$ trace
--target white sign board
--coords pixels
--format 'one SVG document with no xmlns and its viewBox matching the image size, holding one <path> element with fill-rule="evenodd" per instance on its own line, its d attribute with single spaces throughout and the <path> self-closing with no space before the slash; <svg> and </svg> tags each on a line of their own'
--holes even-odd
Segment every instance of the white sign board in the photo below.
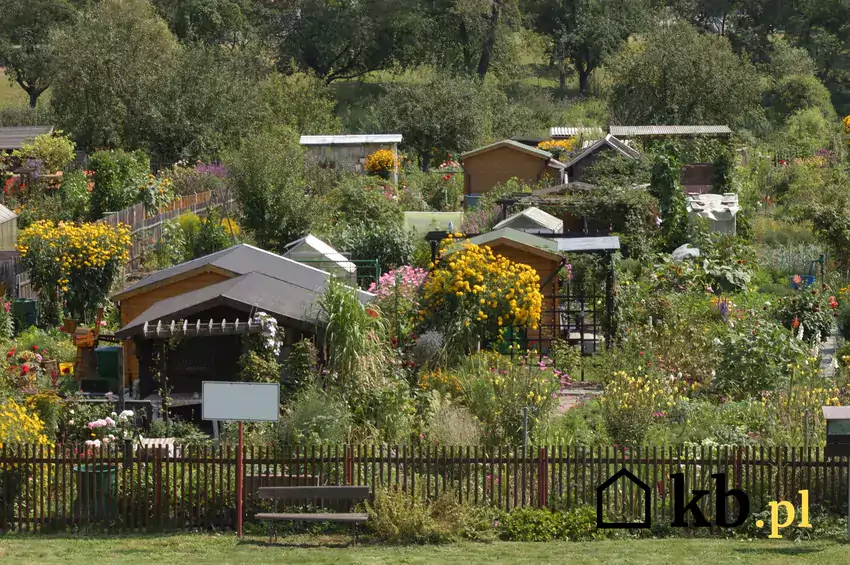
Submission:
<svg viewBox="0 0 850 565">
<path fill-rule="evenodd" d="M 207 420 L 234 421 L 279 421 L 280 387 L 279 383 L 255 383 L 204 381 L 202 387 L 202 419 Z"/>
</svg>

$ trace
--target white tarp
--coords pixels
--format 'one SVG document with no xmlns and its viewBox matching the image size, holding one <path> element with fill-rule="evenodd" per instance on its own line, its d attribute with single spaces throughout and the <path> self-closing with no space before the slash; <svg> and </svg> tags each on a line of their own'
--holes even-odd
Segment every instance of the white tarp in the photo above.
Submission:
<svg viewBox="0 0 850 565">
<path fill-rule="evenodd" d="M 701 194 L 687 195 L 687 211 L 693 217 L 700 217 L 709 220 L 713 231 L 732 235 L 736 235 L 736 216 L 740 209 L 737 194 L 728 193 L 724 194 Z"/>
</svg>

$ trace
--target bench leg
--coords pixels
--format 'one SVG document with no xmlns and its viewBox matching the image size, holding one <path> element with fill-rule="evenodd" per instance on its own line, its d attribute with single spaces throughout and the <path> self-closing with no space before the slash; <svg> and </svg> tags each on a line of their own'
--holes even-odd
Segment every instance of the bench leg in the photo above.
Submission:
<svg viewBox="0 0 850 565">
<path fill-rule="evenodd" d="M 275 527 L 274 522 L 270 522 L 269 525 L 269 542 L 270 544 L 274 542 L 277 540 Z"/>
</svg>

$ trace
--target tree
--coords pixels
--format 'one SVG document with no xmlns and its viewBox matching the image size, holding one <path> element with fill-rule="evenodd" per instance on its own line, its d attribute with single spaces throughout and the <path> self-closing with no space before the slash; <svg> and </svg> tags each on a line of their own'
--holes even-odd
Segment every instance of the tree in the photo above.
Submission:
<svg viewBox="0 0 850 565">
<path fill-rule="evenodd" d="M 691 26 L 684 24 L 662 25 L 643 42 L 625 47 L 611 62 L 610 67 L 613 83 L 610 96 L 612 116 L 616 123 L 637 124 L 726 124 L 733 126 L 744 126 L 761 113 L 762 82 L 754 66 L 745 58 L 734 53 L 727 39 L 717 36 L 701 35 Z"/>
<path fill-rule="evenodd" d="M 286 76 L 276 73 L 271 75 L 260 85 L 262 109 L 261 114 L 271 123 L 284 125 L 301 134 L 333 134 L 341 131 L 340 121 L 335 112 L 336 101 L 328 85 L 314 75 L 306 73 L 296 73 Z"/>
<path fill-rule="evenodd" d="M 488 125 L 487 96 L 476 80 L 435 75 L 424 84 L 398 83 L 390 85 L 385 96 L 380 99 L 375 109 L 377 122 L 381 130 L 397 132 L 403 134 L 403 147 L 415 152 L 421 169 L 426 172 L 434 159 L 445 154 L 470 149 L 484 138 Z"/>
<path fill-rule="evenodd" d="M 310 210 L 310 201 L 304 190 L 304 156 L 296 134 L 287 128 L 279 127 L 259 132 L 245 139 L 239 148 L 226 156 L 231 178 L 241 205 L 241 225 L 247 230 L 261 247 L 274 251 L 282 251 L 287 244 L 305 235 L 310 229 L 314 216 Z"/>
<path fill-rule="evenodd" d="M 562 63 L 568 61 L 574 65 L 578 75 L 581 95 L 588 95 L 589 78 L 592 72 L 621 47 L 629 37 L 643 28 L 650 12 L 649 2 L 642 0 L 539 0 L 534 6 L 536 27 L 551 38 L 552 58 Z M 565 72 L 561 63 L 561 73 L 562 87 Z"/>
<path fill-rule="evenodd" d="M 178 53 L 178 44 L 165 23 L 146 0 L 105 0 L 90 5 L 77 16 L 72 24 L 56 31 L 51 38 L 53 83 L 54 87 L 51 103 L 59 124 L 74 135 L 79 145 L 86 149 L 123 146 L 143 147 L 160 134 L 159 108 L 160 94 L 173 71 Z"/>
<path fill-rule="evenodd" d="M 175 33 L 181 40 L 202 42 L 209 44 L 235 44 L 244 40 L 250 33 L 251 27 L 240 3 L 233 0 L 180 0 L 173 11 L 173 28 Z"/>
<path fill-rule="evenodd" d="M 49 37 L 52 30 L 70 20 L 74 13 L 74 7 L 66 0 L 0 0 L 0 66 L 6 66 L 9 80 L 19 85 L 28 94 L 30 107 L 35 108 L 39 97 L 51 84 Z"/>
<path fill-rule="evenodd" d="M 311 71 L 329 83 L 335 80 L 359 77 L 368 72 L 390 68 L 411 34 L 407 2 L 396 0 L 292 0 L 286 3 L 267 0 L 259 3 L 253 17 L 261 33 L 276 48 L 279 67 L 283 71 L 289 70 L 292 63 L 300 70 Z"/>
<path fill-rule="evenodd" d="M 662 221 L 662 232 L 667 250 L 672 251 L 686 242 L 688 227 L 688 216 L 683 188 L 680 183 L 681 169 L 681 164 L 672 148 L 666 148 L 657 155 L 653 164 L 650 188 L 651 194 L 658 198 Z"/>
</svg>

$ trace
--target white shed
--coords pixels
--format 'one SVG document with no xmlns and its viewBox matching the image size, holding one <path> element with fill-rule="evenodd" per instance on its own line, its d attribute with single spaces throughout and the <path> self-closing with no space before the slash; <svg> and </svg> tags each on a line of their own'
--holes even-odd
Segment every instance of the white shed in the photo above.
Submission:
<svg viewBox="0 0 850 565">
<path fill-rule="evenodd" d="M 712 231 L 732 235 L 736 235 L 736 217 L 739 209 L 738 195 L 733 193 L 719 194 L 693 194 L 687 196 L 687 208 L 689 216 L 705 218 L 710 220 Z"/>
<path fill-rule="evenodd" d="M 529 233 L 563 233 L 563 220 L 543 211 L 536 207 L 529 207 L 520 212 L 509 217 L 495 225 L 493 230 L 497 230 L 503 228 L 511 228 Z"/>
<path fill-rule="evenodd" d="M 355 264 L 328 244 L 313 235 L 307 236 L 287 244 L 283 257 L 297 261 L 327 272 L 353 286 L 357 286 L 357 268 Z"/>
</svg>

